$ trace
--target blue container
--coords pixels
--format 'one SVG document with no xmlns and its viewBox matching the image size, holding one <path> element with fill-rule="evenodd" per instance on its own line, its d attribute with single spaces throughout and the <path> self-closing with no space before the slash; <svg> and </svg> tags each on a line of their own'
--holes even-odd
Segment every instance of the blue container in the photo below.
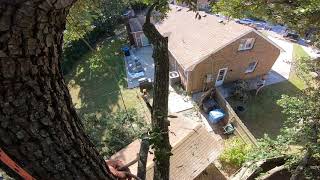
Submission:
<svg viewBox="0 0 320 180">
<path fill-rule="evenodd" d="M 130 56 L 130 51 L 129 47 L 125 46 L 121 48 L 125 55 L 126 56 Z"/>
<path fill-rule="evenodd" d="M 216 109 L 209 112 L 209 121 L 216 124 L 217 123 L 221 121 L 225 116 L 225 112 L 221 109 Z"/>
</svg>

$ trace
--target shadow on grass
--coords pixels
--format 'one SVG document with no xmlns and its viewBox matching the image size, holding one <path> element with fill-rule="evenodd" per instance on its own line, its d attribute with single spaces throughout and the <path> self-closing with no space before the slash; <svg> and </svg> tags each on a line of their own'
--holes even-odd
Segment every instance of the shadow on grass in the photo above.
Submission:
<svg viewBox="0 0 320 180">
<path fill-rule="evenodd" d="M 231 106 L 235 109 L 236 106 L 241 105 L 245 107 L 246 111 L 239 115 L 240 119 L 241 119 L 256 138 L 262 138 L 266 133 L 272 137 L 278 135 L 286 117 L 282 112 L 282 108 L 276 103 L 281 97 L 282 95 L 297 96 L 302 91 L 288 81 L 284 81 L 279 83 L 264 87 L 256 97 L 255 91 L 249 91 L 249 100 L 245 103 L 238 101 L 231 97 L 227 99 Z"/>
<path fill-rule="evenodd" d="M 76 67 L 66 77 L 71 95 L 76 108 L 77 108 L 80 115 L 88 113 L 97 113 L 103 111 L 112 112 L 115 106 L 121 106 L 118 102 L 121 88 L 126 87 L 126 74 L 122 55 L 120 51 L 121 47 L 126 41 L 123 39 L 112 39 L 102 43 L 100 47 L 97 48 L 97 51 L 88 53 L 81 59 Z"/>
</svg>

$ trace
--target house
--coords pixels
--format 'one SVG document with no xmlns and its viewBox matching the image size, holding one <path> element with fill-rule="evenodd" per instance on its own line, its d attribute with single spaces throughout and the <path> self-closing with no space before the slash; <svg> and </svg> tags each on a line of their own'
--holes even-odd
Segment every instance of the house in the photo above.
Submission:
<svg viewBox="0 0 320 180">
<path fill-rule="evenodd" d="M 168 36 L 169 40 L 168 46 L 171 69 L 179 72 L 182 84 L 187 92 L 196 92 L 201 91 L 206 87 L 215 86 L 219 86 L 224 83 L 242 79 L 249 79 L 268 74 L 271 68 L 280 54 L 281 48 L 266 37 L 251 27 L 239 24 L 233 21 L 226 21 L 218 17 L 200 11 L 201 19 L 195 18 L 195 12 L 190 11 L 186 8 L 174 5 L 170 5 L 170 10 L 164 20 L 155 24 L 161 34 Z"/>
<path fill-rule="evenodd" d="M 150 44 L 146 36 L 144 35 L 142 27 L 145 21 L 145 16 L 140 16 L 142 15 L 138 16 L 128 19 L 129 28 L 130 28 L 128 32 L 129 32 L 129 39 L 132 39 L 133 43 L 132 41 L 131 44 L 136 46 L 137 47 L 142 47 L 150 45 Z"/>
<path fill-rule="evenodd" d="M 218 169 L 214 166 L 213 162 L 223 150 L 223 143 L 221 137 L 215 134 L 211 134 L 200 124 L 191 120 L 182 119 L 179 114 L 177 118 L 169 118 L 170 122 L 170 127 L 169 125 L 170 132 L 169 137 L 172 148 L 172 155 L 170 159 L 170 179 L 175 180 L 181 180 L 179 179 L 190 180 L 194 179 L 201 180 L 208 180 L 213 178 L 218 180 L 222 180 L 226 179 Z M 138 152 L 139 154 L 140 145 L 140 141 L 136 140 L 112 156 L 111 159 L 116 159 L 124 161 L 125 164 L 135 159 Z M 153 161 L 154 155 L 149 152 L 147 163 L 147 168 L 146 179 L 151 180 L 153 176 Z M 137 163 L 129 167 L 133 174 L 137 174 Z"/>
</svg>

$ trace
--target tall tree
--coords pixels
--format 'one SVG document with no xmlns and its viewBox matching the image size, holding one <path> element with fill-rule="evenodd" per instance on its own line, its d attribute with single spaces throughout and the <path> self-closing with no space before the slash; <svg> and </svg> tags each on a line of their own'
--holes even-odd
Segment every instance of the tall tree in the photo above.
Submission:
<svg viewBox="0 0 320 180">
<path fill-rule="evenodd" d="M 150 22 L 152 10 L 159 4 L 155 3 L 156 4 L 151 5 L 147 13 L 146 17 L 146 21 L 143 27 L 144 32 L 154 47 L 153 55 L 155 67 L 155 81 L 153 91 L 153 104 L 151 114 L 152 112 L 152 126 L 151 143 L 153 146 L 155 156 L 154 163 L 154 180 L 168 180 L 169 178 L 170 161 L 171 151 L 171 146 L 169 140 L 169 122 L 167 118 L 168 114 L 168 109 L 169 67 L 168 44 L 168 38 L 163 36 L 157 31 L 156 27 Z"/>
<path fill-rule="evenodd" d="M 65 30 L 66 18 L 69 9 L 75 0 L 0 0 L 0 147 L 22 167 L 38 179 L 111 179 L 110 171 L 106 166 L 104 161 L 88 138 L 72 104 L 71 99 L 60 69 L 60 63 L 62 56 L 63 32 Z"/>
<path fill-rule="evenodd" d="M 153 11 L 157 12 L 158 17 L 154 17 L 154 19 L 160 19 L 164 18 L 166 14 L 169 10 L 169 5 L 167 0 L 147 0 L 146 3 L 149 4 L 148 11 L 147 11 L 145 24 L 143 26 L 143 30 L 146 36 L 149 40 L 153 46 L 153 56 L 155 67 L 155 76 L 153 92 L 152 119 L 152 127 L 151 138 L 150 143 L 154 150 L 155 157 L 154 162 L 154 180 L 168 180 L 170 177 L 170 166 L 171 146 L 169 140 L 169 131 L 168 126 L 171 124 L 168 120 L 168 112 L 169 78 L 169 65 L 168 42 L 168 37 L 165 36 L 159 33 L 157 29 L 151 20 L 151 18 Z M 181 0 L 189 6 L 191 10 L 196 10 L 196 3 L 192 0 Z"/>
</svg>

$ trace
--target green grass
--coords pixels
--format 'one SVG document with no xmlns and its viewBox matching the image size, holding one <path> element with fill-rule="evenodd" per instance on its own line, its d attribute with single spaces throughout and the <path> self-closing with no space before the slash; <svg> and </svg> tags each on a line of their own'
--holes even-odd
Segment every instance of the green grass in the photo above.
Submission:
<svg viewBox="0 0 320 180">
<path fill-rule="evenodd" d="M 281 107 L 276 103 L 281 97 L 282 94 L 285 94 L 293 96 L 297 95 L 300 91 L 298 88 L 288 81 L 283 82 L 268 86 L 262 89 L 256 97 L 254 91 L 249 92 L 249 97 L 248 102 L 244 104 L 238 101 L 231 97 L 231 98 L 227 99 L 230 104 L 234 108 L 239 105 L 243 105 L 246 109 L 243 114 L 239 115 L 240 119 L 241 119 L 256 138 L 262 138 L 265 133 L 273 137 L 279 134 L 281 126 L 286 118 L 282 111 Z"/>
<path fill-rule="evenodd" d="M 298 44 L 294 44 L 293 47 L 293 57 L 295 58 L 310 57 L 304 49 Z"/>
<path fill-rule="evenodd" d="M 144 107 L 142 103 L 137 98 L 137 89 L 126 89 L 126 75 L 125 66 L 122 55 L 120 51 L 121 46 L 127 42 L 124 38 L 108 39 L 99 45 L 96 52 L 90 52 L 83 57 L 71 72 L 71 73 L 65 76 L 73 102 L 80 116 L 89 113 L 95 113 L 97 116 L 103 112 L 113 113 L 120 109 L 123 109 L 125 104 L 127 108 L 135 108 L 139 110 Z M 123 104 L 120 92 L 122 91 L 124 102 Z"/>
<path fill-rule="evenodd" d="M 294 68 L 292 68 L 290 74 L 289 81 L 286 81 L 276 84 L 265 87 L 261 90 L 257 96 L 255 96 L 255 91 L 251 91 L 250 93 L 248 102 L 244 104 L 246 110 L 243 114 L 239 116 L 256 138 L 261 138 L 266 133 L 271 136 L 275 136 L 279 134 L 281 127 L 283 123 L 286 118 L 282 112 L 282 108 L 276 102 L 282 97 L 280 96 L 284 94 L 292 96 L 298 96 L 302 91 L 305 87 L 304 82 L 297 76 Z M 300 45 L 294 44 L 293 51 L 293 58 L 295 62 L 301 57 L 309 56 L 303 49 Z M 244 105 L 240 102 L 231 97 L 227 100 L 234 108 L 239 105 Z"/>
<path fill-rule="evenodd" d="M 310 57 L 300 45 L 296 44 L 294 44 L 293 47 L 293 62 L 299 61 L 300 58 L 309 57 Z M 300 79 L 296 74 L 295 68 L 292 68 L 290 75 L 289 81 L 293 84 L 298 88 L 302 90 L 303 89 L 305 88 L 305 84 L 304 84 L 303 80 Z"/>
</svg>

